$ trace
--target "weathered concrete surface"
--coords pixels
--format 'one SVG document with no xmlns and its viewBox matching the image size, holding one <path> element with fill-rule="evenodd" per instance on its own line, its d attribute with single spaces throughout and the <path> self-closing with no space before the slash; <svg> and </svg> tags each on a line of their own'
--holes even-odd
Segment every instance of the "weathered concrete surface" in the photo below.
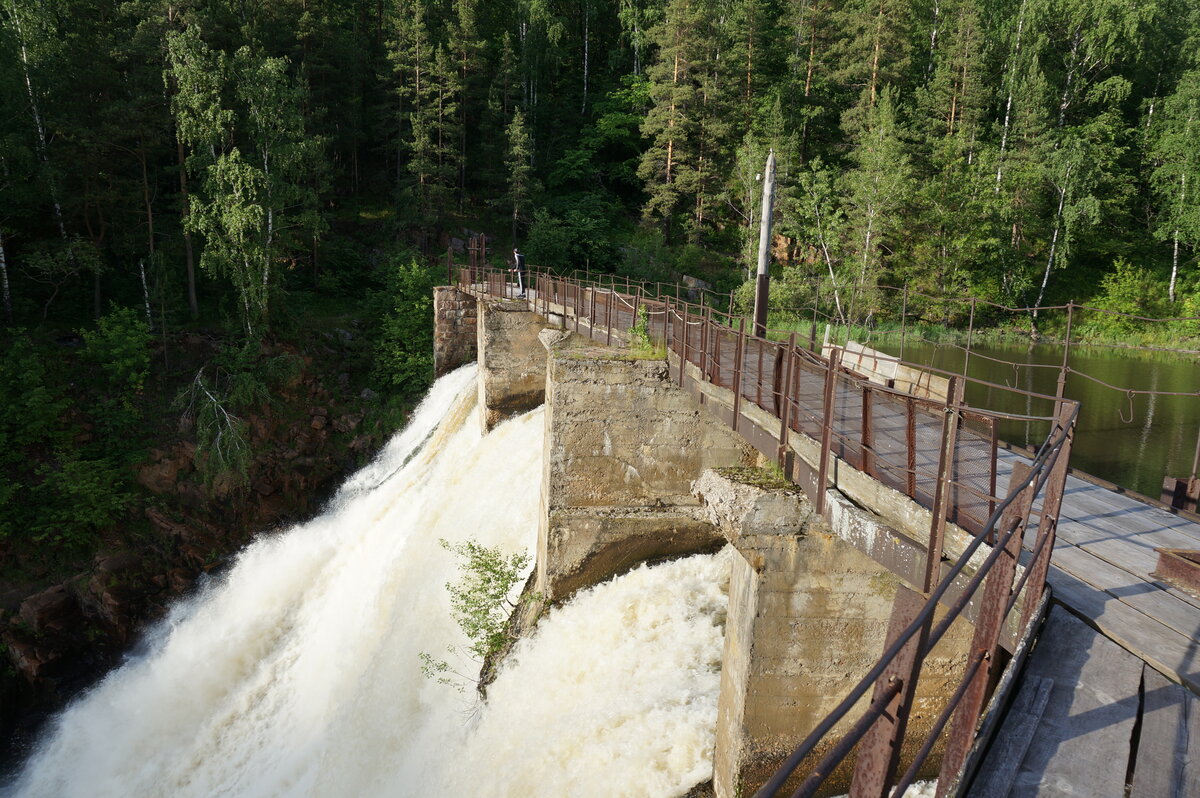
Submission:
<svg viewBox="0 0 1200 798">
<path fill-rule="evenodd" d="M 928 539 L 932 516 L 931 512 L 906 495 L 879 482 L 831 454 L 829 458 L 829 488 L 826 493 L 828 510 L 834 522 L 831 531 L 898 575 L 915 589 L 919 590 L 926 566 L 925 543 Z M 972 536 L 956 524 L 945 523 L 945 558 L 941 564 L 942 574 L 948 570 L 951 562 L 960 556 L 972 540 Z M 801 433 L 792 432 L 787 445 L 797 461 L 805 461 L 815 472 L 820 462 L 820 443 Z M 732 391 L 700 381 L 697 388 L 704 394 L 705 405 L 717 413 L 732 415 Z M 1022 634 L 1019 622 L 1024 606 L 1024 590 L 1001 632 L 1000 644 L 1011 652 Z M 751 424 L 777 433 L 780 421 L 748 401 L 740 404 L 743 424 Z M 966 573 L 959 576 L 943 598 L 943 604 L 953 603 L 970 580 L 974 569 L 987 557 L 988 549 L 982 548 L 973 555 Z M 976 617 L 979 601 L 972 599 L 964 613 L 969 622 Z M 686 367 L 689 379 L 699 380 L 700 370 L 690 362 Z M 678 367 L 678 357 L 669 352 L 673 370 Z M 872 512 L 862 512 L 863 507 L 870 507 Z"/>
<path fill-rule="evenodd" d="M 476 359 L 477 347 L 477 302 L 474 297 L 452 286 L 442 286 L 433 288 L 434 310 L 434 377 L 439 377 L 459 367 Z"/>
<path fill-rule="evenodd" d="M 530 311 L 526 301 L 480 300 L 478 304 L 477 345 L 479 365 L 479 399 L 481 418 L 486 432 L 507 418 L 532 409 L 542 404 L 545 391 L 546 367 L 546 349 L 537 338 L 545 324 L 542 317 Z"/>
<path fill-rule="evenodd" d="M 731 577 L 714 766 L 714 787 L 718 798 L 748 795 L 760 786 L 804 737 L 828 714 L 878 659 L 883 647 L 898 578 L 831 532 L 799 490 L 782 482 L 775 485 L 748 484 L 740 473 L 706 471 L 693 488 L 703 500 L 710 519 L 743 556 L 735 559 Z M 927 661 L 909 727 L 911 738 L 927 730 L 962 671 L 970 629 L 955 626 Z M 830 795 L 845 790 L 849 764 L 826 786 Z M 833 741 L 853 723 L 855 713 L 826 739 Z M 795 778 L 787 790 L 794 789 L 800 778 Z"/>
<path fill-rule="evenodd" d="M 725 425 L 707 415 L 690 396 L 669 381 L 664 361 L 639 359 L 624 350 L 593 345 L 577 335 L 546 329 L 541 337 L 548 353 L 545 402 L 546 448 L 543 493 L 544 510 L 539 535 L 537 591 L 557 602 L 576 590 L 628 570 L 643 560 L 711 550 L 723 541 L 700 511 L 689 485 L 706 467 L 752 464 L 758 456 Z"/>
</svg>

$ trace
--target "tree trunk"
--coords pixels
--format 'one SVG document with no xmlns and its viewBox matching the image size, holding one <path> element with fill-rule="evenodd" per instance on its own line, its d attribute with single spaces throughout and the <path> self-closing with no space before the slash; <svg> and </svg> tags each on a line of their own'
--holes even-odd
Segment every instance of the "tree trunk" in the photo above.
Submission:
<svg viewBox="0 0 1200 798">
<path fill-rule="evenodd" d="M 15 3 L 11 3 L 11 13 L 18 40 L 24 81 L 37 134 L 37 149 L 40 162 L 47 171 L 47 178 L 56 222 L 63 245 L 67 244 L 68 240 L 56 181 L 49 172 L 49 161 L 45 130 L 40 110 L 32 84 L 27 48 Z"/>
<path fill-rule="evenodd" d="M 182 204 L 181 222 L 184 229 L 183 236 L 185 251 L 185 257 L 188 301 L 190 318 L 197 319 L 199 315 L 196 287 L 194 255 L 191 235 L 186 228 L 186 220 L 190 213 L 190 196 L 188 186 L 183 144 L 176 129 L 177 157 Z"/>
<path fill-rule="evenodd" d="M 6 257 L 2 232 L 0 232 L 0 292 L 3 305 L 4 317 L 5 324 L 12 327 L 13 321 L 13 315 Z"/>
<path fill-rule="evenodd" d="M 1069 179 L 1070 171 L 1069 167 L 1064 177 L 1064 185 L 1059 189 L 1060 193 L 1051 245 L 1046 267 L 1032 314 L 1033 319 L 1037 320 L 1038 310 L 1043 300 L 1045 291 L 1056 254 L 1061 228 L 1067 183 Z"/>
<path fill-rule="evenodd" d="M 153 324 L 150 300 L 145 272 L 144 260 L 139 258 L 139 269 L 143 294 L 148 331 L 153 332 Z"/>
<path fill-rule="evenodd" d="M 1175 301 L 1175 281 L 1180 273 L 1180 232 L 1175 229 L 1175 234 L 1171 236 L 1171 282 L 1170 287 L 1166 290 L 1166 294 L 1173 305 Z"/>
<path fill-rule="evenodd" d="M 1026 4 L 1026 0 L 1022 0 L 1018 18 L 1018 23 L 1016 40 L 1010 60 L 1011 64 L 1008 73 L 1008 88 L 1002 132 L 997 161 L 995 193 L 999 195 L 1001 184 L 1004 158 L 1010 127 L 1013 98 L 1013 89 L 1014 77 L 1017 67 L 1017 60 L 1020 55 L 1020 50 Z"/>
</svg>

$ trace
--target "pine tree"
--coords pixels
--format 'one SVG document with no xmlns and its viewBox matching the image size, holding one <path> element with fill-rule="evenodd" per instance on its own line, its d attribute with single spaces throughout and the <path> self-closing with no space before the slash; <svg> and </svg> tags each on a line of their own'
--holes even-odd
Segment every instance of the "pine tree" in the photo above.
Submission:
<svg viewBox="0 0 1200 798">
<path fill-rule="evenodd" d="M 514 244 L 517 240 L 520 228 L 529 222 L 531 215 L 532 196 L 535 190 L 532 163 L 532 143 L 524 114 L 517 108 L 506 131 L 508 143 L 505 160 L 508 173 L 508 199 L 511 209 L 511 233 Z"/>
</svg>

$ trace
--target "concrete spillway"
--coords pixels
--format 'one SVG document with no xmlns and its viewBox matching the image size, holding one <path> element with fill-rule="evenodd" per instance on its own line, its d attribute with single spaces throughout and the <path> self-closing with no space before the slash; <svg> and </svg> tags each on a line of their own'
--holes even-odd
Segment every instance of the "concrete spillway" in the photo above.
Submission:
<svg viewBox="0 0 1200 798">
<path fill-rule="evenodd" d="M 174 611 L 147 636 L 141 650 L 58 718 L 20 773 L 0 793 L 6 796 L 369 796 L 483 794 L 503 796 L 677 795 L 710 776 L 729 554 L 699 557 L 652 569 L 644 568 L 581 594 L 543 619 L 536 634 L 517 648 L 483 704 L 420 675 L 419 652 L 440 656 L 464 643 L 450 616 L 444 583 L 456 577 L 456 562 L 437 542 L 473 540 L 510 551 L 531 551 L 535 544 L 544 429 L 540 410 L 517 417 L 482 437 L 475 417 L 475 367 L 467 367 L 439 380 L 409 426 L 374 463 L 350 479 L 323 516 L 280 534 L 265 536 L 242 553 L 232 568 Z M 449 656 L 464 674 L 473 674 L 479 664 Z"/>
</svg>

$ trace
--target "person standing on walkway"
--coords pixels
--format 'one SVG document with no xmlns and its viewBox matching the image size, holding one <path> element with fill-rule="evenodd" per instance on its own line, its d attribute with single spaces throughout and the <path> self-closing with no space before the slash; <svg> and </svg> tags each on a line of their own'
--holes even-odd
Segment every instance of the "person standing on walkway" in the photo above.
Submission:
<svg viewBox="0 0 1200 798">
<path fill-rule="evenodd" d="M 517 276 L 519 293 L 519 298 L 526 298 L 526 287 L 525 283 L 526 275 L 526 265 L 524 255 L 520 253 L 518 247 L 513 247 L 513 260 L 514 266 L 510 271 L 515 271 Z"/>
</svg>

